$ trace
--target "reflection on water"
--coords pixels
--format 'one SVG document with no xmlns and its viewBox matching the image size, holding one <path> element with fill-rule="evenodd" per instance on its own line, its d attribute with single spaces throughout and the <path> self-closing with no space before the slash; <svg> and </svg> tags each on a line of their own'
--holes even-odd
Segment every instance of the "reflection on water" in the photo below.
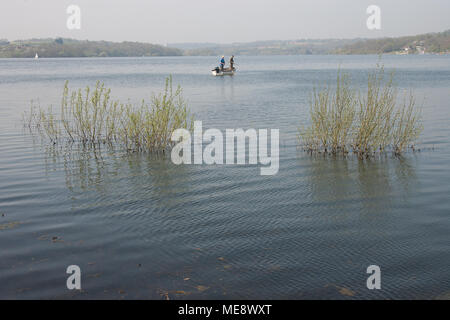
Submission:
<svg viewBox="0 0 450 320">
<path fill-rule="evenodd" d="M 104 145 L 87 146 L 67 144 L 62 147 L 54 145 L 44 147 L 46 173 L 50 175 L 62 165 L 65 176 L 65 183 L 68 190 L 73 193 L 80 193 L 88 191 L 94 191 L 104 195 L 116 188 L 118 181 L 124 182 L 124 191 L 133 194 L 143 191 L 137 188 L 145 177 L 148 177 L 148 188 L 156 191 L 159 197 L 168 198 L 175 192 L 184 192 L 189 184 L 189 166 L 178 166 L 171 163 L 169 156 L 161 153 L 128 153 L 116 150 L 112 147 Z"/>
<path fill-rule="evenodd" d="M 66 188 L 73 193 L 89 191 L 94 191 L 105 194 L 113 188 L 117 178 L 127 178 L 127 188 L 131 188 L 131 192 L 135 192 L 134 188 L 138 185 L 137 181 L 144 176 L 148 176 L 152 187 L 165 197 L 175 192 L 181 192 L 189 190 L 189 166 L 178 166 L 171 163 L 170 156 L 162 154 L 132 153 L 125 153 L 108 146 L 87 147 L 71 145 L 59 146 L 53 145 L 44 147 L 44 161 L 47 174 L 57 171 L 60 165 L 64 169 Z M 415 168 L 416 155 L 410 155 L 399 157 L 386 155 L 371 159 L 360 160 L 356 157 L 326 157 L 318 155 L 307 156 L 299 154 L 299 165 L 308 167 L 308 180 L 312 190 L 312 195 L 316 202 L 322 203 L 351 200 L 352 196 L 366 200 L 374 205 L 389 205 L 377 201 L 371 202 L 372 199 L 382 198 L 386 200 L 395 195 L 406 197 L 415 192 L 418 186 Z M 372 210 L 380 210 L 378 206 Z"/>
<path fill-rule="evenodd" d="M 340 201 L 350 200 L 353 198 L 357 198 L 366 200 L 368 205 L 367 209 L 380 210 L 381 206 L 388 207 L 389 203 L 371 200 L 382 199 L 388 202 L 390 198 L 400 194 L 406 197 L 415 192 L 418 186 L 415 168 L 415 155 L 408 154 L 402 157 L 395 157 L 388 155 L 383 155 L 373 159 L 368 159 L 362 160 L 355 157 L 332 157 L 316 155 L 302 157 L 301 160 L 307 162 L 310 172 L 308 175 L 308 180 L 312 187 L 314 199 L 319 202 Z"/>
<path fill-rule="evenodd" d="M 113 149 L 100 147 L 78 147 L 74 145 L 68 144 L 63 147 L 54 145 L 45 147 L 45 163 L 46 171 L 48 175 L 57 170 L 61 164 L 64 170 L 66 187 L 72 192 L 82 192 L 94 189 L 101 194 L 107 192 L 107 184 L 108 180 L 117 175 L 118 171 L 123 164 L 116 155 Z"/>
<path fill-rule="evenodd" d="M 219 94 L 214 98 L 219 99 L 222 101 L 226 101 L 230 103 L 234 103 L 235 102 L 234 95 L 235 95 L 234 90 L 234 80 L 233 76 L 229 76 L 231 77 L 215 77 L 218 79 L 214 79 L 219 82 L 220 94 Z"/>
</svg>

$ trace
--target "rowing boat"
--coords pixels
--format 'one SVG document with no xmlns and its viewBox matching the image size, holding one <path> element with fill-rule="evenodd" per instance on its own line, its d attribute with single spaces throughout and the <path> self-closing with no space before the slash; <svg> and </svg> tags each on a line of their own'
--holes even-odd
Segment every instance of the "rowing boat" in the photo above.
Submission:
<svg viewBox="0 0 450 320">
<path fill-rule="evenodd" d="M 216 69 L 211 70 L 212 75 L 215 76 L 221 76 L 230 75 L 230 76 L 234 75 L 236 70 L 235 68 L 231 69 L 230 68 L 222 69 L 222 70 L 218 67 L 214 68 Z"/>
</svg>

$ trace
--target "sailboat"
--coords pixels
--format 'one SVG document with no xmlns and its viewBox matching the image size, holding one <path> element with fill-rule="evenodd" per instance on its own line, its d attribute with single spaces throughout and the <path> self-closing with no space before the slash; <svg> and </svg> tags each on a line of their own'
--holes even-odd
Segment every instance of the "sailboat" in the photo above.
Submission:
<svg viewBox="0 0 450 320">
<path fill-rule="evenodd" d="M 38 59 L 39 57 L 37 52 L 35 55 L 35 58 L 33 59 Z"/>
</svg>

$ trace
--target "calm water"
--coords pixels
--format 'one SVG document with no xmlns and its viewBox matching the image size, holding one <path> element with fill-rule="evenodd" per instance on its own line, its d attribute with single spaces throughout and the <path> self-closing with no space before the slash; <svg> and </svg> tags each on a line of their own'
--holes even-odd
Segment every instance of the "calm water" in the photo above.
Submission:
<svg viewBox="0 0 450 320">
<path fill-rule="evenodd" d="M 307 124 L 309 93 L 315 84 L 333 84 L 338 67 L 349 72 L 355 85 L 364 86 L 368 68 L 373 68 L 379 59 L 375 56 L 300 56 L 296 57 L 235 57 L 240 72 L 233 78 L 214 78 L 208 73 L 217 60 L 209 57 L 85 59 L 0 60 L 0 298 L 106 298 L 171 299 L 248 298 L 339 299 L 450 298 L 450 126 L 450 56 L 385 56 L 383 61 L 387 69 L 396 68 L 396 82 L 402 91 L 413 88 L 420 100 L 424 100 L 423 119 L 425 130 L 420 143 L 422 151 L 397 160 L 390 156 L 372 160 L 311 158 L 295 148 L 297 126 Z M 24 132 L 20 121 L 23 110 L 28 109 L 32 98 L 43 106 L 58 105 L 64 82 L 68 78 L 72 87 L 84 87 L 100 80 L 110 87 L 115 98 L 137 102 L 162 88 L 164 79 L 169 73 L 182 88 L 197 119 L 203 121 L 204 128 L 280 128 L 280 172 L 274 176 L 259 176 L 259 166 L 175 166 L 167 159 L 146 155 L 131 155 L 105 150 L 94 153 L 63 146 L 50 147 Z M 66 289 L 66 268 L 74 263 L 82 269 L 82 291 L 76 293 Z M 366 287 L 366 268 L 372 264 L 380 265 L 382 274 L 382 290 L 369 291 Z"/>
</svg>

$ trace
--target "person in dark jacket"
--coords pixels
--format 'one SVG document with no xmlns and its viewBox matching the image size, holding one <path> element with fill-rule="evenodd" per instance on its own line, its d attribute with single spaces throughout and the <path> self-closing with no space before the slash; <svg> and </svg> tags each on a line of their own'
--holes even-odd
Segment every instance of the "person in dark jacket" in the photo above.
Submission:
<svg viewBox="0 0 450 320">
<path fill-rule="evenodd" d="M 232 55 L 229 61 L 230 65 L 230 69 L 233 70 L 234 70 L 234 55 Z"/>
</svg>

